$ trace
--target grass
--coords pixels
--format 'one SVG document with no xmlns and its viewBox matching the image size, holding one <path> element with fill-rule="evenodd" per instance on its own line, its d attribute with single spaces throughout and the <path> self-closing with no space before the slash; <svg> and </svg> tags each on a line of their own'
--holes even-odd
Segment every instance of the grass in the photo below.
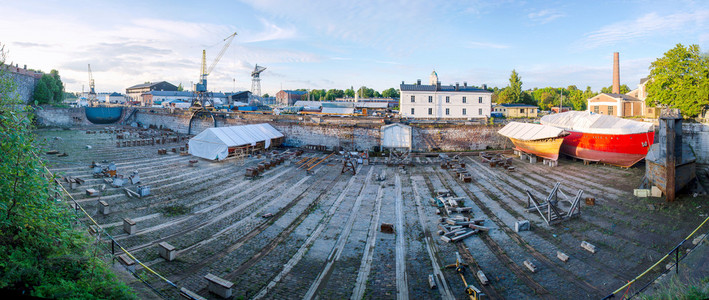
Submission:
<svg viewBox="0 0 709 300">
<path fill-rule="evenodd" d="M 191 210 L 192 209 L 183 205 L 173 205 L 171 206 L 167 206 L 159 208 L 158 211 L 162 213 L 164 216 L 169 217 L 178 216 L 186 214 L 190 212 Z"/>
<path fill-rule="evenodd" d="M 694 300 L 705 299 L 709 298 L 709 276 L 699 281 L 690 280 L 689 282 L 682 282 L 675 277 L 674 276 L 671 280 L 662 282 L 656 287 L 656 291 L 650 295 L 640 295 L 640 299 L 650 300 L 669 299 L 679 299 Z"/>
</svg>

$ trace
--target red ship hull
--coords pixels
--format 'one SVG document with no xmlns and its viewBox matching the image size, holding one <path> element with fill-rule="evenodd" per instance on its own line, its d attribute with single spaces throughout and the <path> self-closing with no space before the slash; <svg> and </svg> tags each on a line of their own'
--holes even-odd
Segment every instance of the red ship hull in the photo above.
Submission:
<svg viewBox="0 0 709 300">
<path fill-rule="evenodd" d="M 560 150 L 561 153 L 580 159 L 605 163 L 623 167 L 630 167 L 645 157 L 654 140 L 654 131 L 644 133 L 626 134 L 602 134 L 586 133 L 575 131 L 569 131 L 570 135 L 566 136 Z"/>
</svg>

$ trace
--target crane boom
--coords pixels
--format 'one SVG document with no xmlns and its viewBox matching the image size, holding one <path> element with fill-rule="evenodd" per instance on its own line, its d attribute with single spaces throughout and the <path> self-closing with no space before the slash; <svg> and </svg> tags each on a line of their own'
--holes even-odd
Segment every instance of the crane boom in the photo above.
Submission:
<svg viewBox="0 0 709 300">
<path fill-rule="evenodd" d="M 227 42 L 221 50 L 207 70 L 205 74 L 209 75 L 219 61 L 230 45 L 233 40 L 233 38 L 238 34 L 235 32 L 223 40 Z"/>
</svg>

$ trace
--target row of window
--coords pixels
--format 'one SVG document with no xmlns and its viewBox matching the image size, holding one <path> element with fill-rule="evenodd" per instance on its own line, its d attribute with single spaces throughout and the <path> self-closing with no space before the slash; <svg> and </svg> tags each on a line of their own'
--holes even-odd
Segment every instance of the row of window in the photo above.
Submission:
<svg viewBox="0 0 709 300">
<path fill-rule="evenodd" d="M 608 106 L 608 115 L 614 115 L 614 107 L 612 106 Z M 599 112 L 599 106 L 593 106 L 593 111 L 598 114 Z"/>
<path fill-rule="evenodd" d="M 428 115 L 433 115 L 433 108 L 428 108 Z M 450 115 L 450 108 L 445 108 L 445 115 Z M 466 108 L 462 108 L 462 115 L 467 115 L 467 111 Z M 478 111 L 478 115 L 483 115 L 483 109 L 479 109 Z M 415 108 L 411 108 L 411 115 L 414 115 L 415 113 Z"/>
<path fill-rule="evenodd" d="M 428 103 L 433 103 L 433 96 L 428 96 Z M 450 103 L 450 96 L 446 96 L 445 99 L 445 103 Z M 467 103 L 467 98 L 468 97 L 464 96 L 462 98 L 462 103 Z M 411 95 L 411 103 L 415 103 L 415 95 Z M 478 99 L 479 103 L 483 104 L 483 97 L 479 97 Z"/>
</svg>

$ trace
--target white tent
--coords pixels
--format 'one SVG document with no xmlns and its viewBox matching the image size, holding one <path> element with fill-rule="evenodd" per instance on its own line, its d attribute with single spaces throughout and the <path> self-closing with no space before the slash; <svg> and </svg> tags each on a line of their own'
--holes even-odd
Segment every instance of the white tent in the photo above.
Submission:
<svg viewBox="0 0 709 300">
<path fill-rule="evenodd" d="M 399 123 L 394 123 L 394 124 L 382 126 L 380 130 L 381 134 L 381 142 L 380 146 L 383 148 L 403 148 L 412 149 L 412 130 L 410 126 Z"/>
<path fill-rule="evenodd" d="M 222 160 L 228 157 L 229 152 L 229 148 L 249 145 L 254 146 L 259 142 L 264 142 L 264 148 L 269 149 L 272 139 L 282 138 L 284 135 L 278 131 L 268 123 L 254 124 L 226 127 L 208 128 L 189 140 L 189 154 L 211 160 Z"/>
</svg>

